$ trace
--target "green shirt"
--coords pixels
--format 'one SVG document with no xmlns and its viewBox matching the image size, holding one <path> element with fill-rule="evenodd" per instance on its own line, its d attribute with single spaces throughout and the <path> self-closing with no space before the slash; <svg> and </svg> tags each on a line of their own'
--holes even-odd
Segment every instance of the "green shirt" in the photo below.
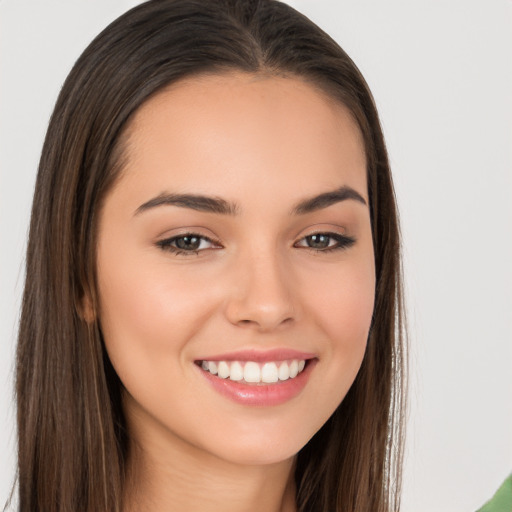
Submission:
<svg viewBox="0 0 512 512">
<path fill-rule="evenodd" d="M 505 481 L 495 494 L 492 499 L 483 506 L 476 512 L 512 512 L 512 473 Z"/>
</svg>

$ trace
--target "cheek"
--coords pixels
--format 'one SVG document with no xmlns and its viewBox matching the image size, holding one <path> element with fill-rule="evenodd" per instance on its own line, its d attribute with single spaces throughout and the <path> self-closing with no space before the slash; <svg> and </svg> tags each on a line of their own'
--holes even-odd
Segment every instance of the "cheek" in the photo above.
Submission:
<svg viewBox="0 0 512 512">
<path fill-rule="evenodd" d="M 110 253 L 106 247 L 103 258 L 100 252 L 98 275 L 100 303 L 100 321 L 107 351 L 116 369 L 135 367 L 140 368 L 140 361 L 156 362 L 176 354 L 175 350 L 180 350 L 180 340 L 185 338 L 178 333 L 190 324 L 187 320 L 193 310 L 194 297 L 187 293 L 187 288 L 183 283 L 175 282 L 176 276 L 168 276 L 154 265 L 144 264 L 143 258 L 134 263 L 128 255 L 117 254 L 114 262 L 107 257 Z M 170 343 L 173 350 L 169 351 Z"/>
<path fill-rule="evenodd" d="M 159 378 L 169 379 L 168 372 L 190 371 L 190 354 L 197 334 L 217 311 L 222 294 L 218 286 L 205 288 L 205 282 L 212 282 L 215 278 L 214 272 L 187 272 L 180 268 L 172 268 L 160 254 L 157 259 L 150 255 L 137 253 L 133 259 L 128 251 L 124 254 L 105 244 L 104 252 L 99 254 L 98 276 L 100 303 L 100 322 L 107 353 L 122 382 L 127 386 L 137 381 L 143 381 L 145 386 Z M 115 259 L 108 256 L 116 254 Z"/>
<path fill-rule="evenodd" d="M 322 283 L 316 282 L 323 285 L 317 287 L 314 304 L 315 312 L 334 346 L 338 344 L 358 345 L 366 342 L 373 312 L 375 292 L 375 275 L 373 263 L 363 264 L 357 263 L 343 268 L 336 274 L 326 275 Z"/>
<path fill-rule="evenodd" d="M 375 272 L 372 258 L 359 260 L 355 259 L 352 263 L 340 267 L 339 271 L 316 277 L 318 286 L 310 304 L 319 327 L 323 333 L 323 354 L 325 375 L 333 392 L 329 398 L 332 407 L 336 407 L 345 395 L 355 379 L 365 353 L 374 308 L 375 286 Z"/>
<path fill-rule="evenodd" d="M 337 339 L 349 344 L 353 343 L 357 345 L 366 342 L 370 326 L 374 305 L 374 290 L 373 281 L 368 280 L 366 276 L 362 276 L 358 282 L 346 283 L 341 290 L 335 289 L 330 297 L 326 297 L 325 305 L 325 309 L 329 308 L 330 316 L 330 321 L 325 322 L 333 331 L 333 338 Z"/>
</svg>

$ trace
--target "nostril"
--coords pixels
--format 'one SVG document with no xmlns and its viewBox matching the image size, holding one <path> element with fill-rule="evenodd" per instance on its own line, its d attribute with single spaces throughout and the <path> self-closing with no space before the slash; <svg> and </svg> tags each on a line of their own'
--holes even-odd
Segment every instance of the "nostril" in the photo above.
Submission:
<svg viewBox="0 0 512 512">
<path fill-rule="evenodd" d="M 263 318 L 259 320 L 242 319 L 237 321 L 237 325 L 242 327 L 247 326 L 255 326 L 263 330 L 274 329 L 284 325 L 288 325 L 294 321 L 293 317 L 287 317 L 286 319 L 273 321 L 272 319 Z"/>
</svg>

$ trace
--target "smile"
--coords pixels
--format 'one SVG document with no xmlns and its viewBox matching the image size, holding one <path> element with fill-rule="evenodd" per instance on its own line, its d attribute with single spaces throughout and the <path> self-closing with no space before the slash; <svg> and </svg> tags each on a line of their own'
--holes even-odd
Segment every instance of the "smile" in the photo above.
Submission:
<svg viewBox="0 0 512 512">
<path fill-rule="evenodd" d="M 242 405 L 264 407 L 281 405 L 291 400 L 300 394 L 307 384 L 315 366 L 318 362 L 318 358 L 313 354 L 302 353 L 292 350 L 274 350 L 265 352 L 245 351 L 213 357 L 207 357 L 195 361 L 195 365 L 202 376 L 213 389 L 222 396 Z"/>
<path fill-rule="evenodd" d="M 300 360 L 294 359 L 287 361 L 272 361 L 263 363 L 252 361 L 209 361 L 205 360 L 201 361 L 201 368 L 206 371 L 223 379 L 228 379 L 247 384 L 270 384 L 285 381 L 296 378 L 304 369 L 307 361 L 303 359 Z"/>
</svg>

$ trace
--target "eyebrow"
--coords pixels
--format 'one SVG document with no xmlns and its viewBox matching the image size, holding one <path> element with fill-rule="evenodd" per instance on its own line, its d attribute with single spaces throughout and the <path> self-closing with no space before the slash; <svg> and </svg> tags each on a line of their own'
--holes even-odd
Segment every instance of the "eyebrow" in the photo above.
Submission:
<svg viewBox="0 0 512 512">
<path fill-rule="evenodd" d="M 236 215 L 239 211 L 239 207 L 235 203 L 231 203 L 221 198 L 201 195 L 189 194 L 172 194 L 164 193 L 144 203 L 136 210 L 135 214 L 141 213 L 149 209 L 164 205 L 171 205 L 206 212 L 227 215 Z"/>
<path fill-rule="evenodd" d="M 227 201 L 219 197 L 191 194 L 162 193 L 156 197 L 146 202 L 137 208 L 135 215 L 139 214 L 153 208 L 165 205 L 177 206 L 204 212 L 233 216 L 239 214 L 241 209 L 237 203 Z M 359 192 L 352 188 L 347 186 L 342 186 L 340 188 L 320 194 L 316 196 L 302 200 L 293 207 L 290 213 L 292 215 L 302 215 L 323 209 L 340 202 L 348 200 L 354 200 L 364 205 L 368 204 Z"/>
<path fill-rule="evenodd" d="M 294 215 L 299 215 L 313 212 L 343 201 L 350 200 L 354 200 L 365 205 L 367 204 L 365 200 L 359 192 L 352 188 L 347 186 L 343 186 L 335 190 L 319 194 L 319 195 L 301 201 L 293 208 L 291 213 Z"/>
</svg>

